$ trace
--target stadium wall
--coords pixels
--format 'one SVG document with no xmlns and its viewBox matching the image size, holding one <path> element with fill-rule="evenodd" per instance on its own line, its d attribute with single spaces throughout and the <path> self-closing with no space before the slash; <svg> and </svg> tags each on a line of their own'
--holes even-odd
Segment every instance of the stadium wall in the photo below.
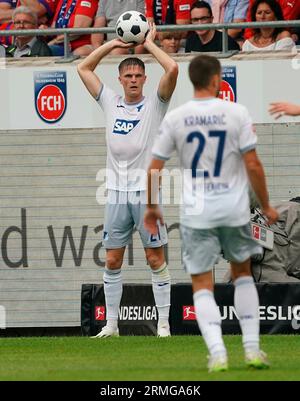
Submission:
<svg viewBox="0 0 300 401">
<path fill-rule="evenodd" d="M 103 126 L 104 122 L 102 112 L 85 90 L 76 73 L 76 62 L 66 65 L 56 64 L 51 60 L 27 60 L 12 60 L 1 66 L 0 73 L 0 122 L 0 239 L 1 243 L 0 266 L 0 305 L 6 310 L 6 327 L 80 327 L 80 295 L 82 283 L 102 283 L 102 271 L 104 264 L 104 251 L 101 245 L 101 236 L 103 225 L 103 206 L 96 202 L 96 192 L 104 183 L 96 180 L 97 172 L 105 166 L 106 151 Z M 299 172 L 300 138 L 298 120 L 288 119 L 276 123 L 267 114 L 268 103 L 274 100 L 286 100 L 298 102 L 300 81 L 296 63 L 286 56 L 280 55 L 280 60 L 270 55 L 257 59 L 247 56 L 221 60 L 224 67 L 233 68 L 235 77 L 229 76 L 232 90 L 238 101 L 248 106 L 255 121 L 259 141 L 258 150 L 265 167 L 272 201 L 286 200 L 300 194 L 300 176 Z M 169 231 L 168 259 L 173 283 L 188 282 L 190 278 L 182 271 L 178 227 L 178 211 L 176 205 L 166 205 L 164 209 Z M 151 281 L 149 269 L 145 264 L 141 243 L 136 233 L 125 257 L 124 281 L 128 283 L 146 283 Z M 177 58 L 180 66 L 179 80 L 170 108 L 188 99 L 192 92 L 186 73 L 190 56 Z M 50 105 L 58 91 L 65 101 L 64 110 L 43 110 L 39 101 L 43 85 L 56 85 L 56 92 L 44 93 Z M 120 90 L 116 76 L 119 59 L 113 57 L 97 69 L 104 81 L 114 88 Z M 149 56 L 145 56 L 148 78 L 146 93 L 155 88 L 161 69 Z M 227 264 L 223 263 L 216 271 L 216 281 L 221 281 Z M 177 165 L 174 158 L 167 166 L 171 169 Z M 47 76 L 52 78 L 52 82 L 46 82 Z M 58 122 L 45 120 L 55 118 Z"/>
</svg>

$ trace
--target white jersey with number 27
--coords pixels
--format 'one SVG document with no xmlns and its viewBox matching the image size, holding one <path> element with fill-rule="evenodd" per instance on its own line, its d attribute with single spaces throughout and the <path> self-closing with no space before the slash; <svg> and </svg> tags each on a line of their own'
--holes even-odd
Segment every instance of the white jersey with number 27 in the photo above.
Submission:
<svg viewBox="0 0 300 401">
<path fill-rule="evenodd" d="M 173 150 L 177 150 L 184 179 L 183 187 L 183 204 L 181 208 L 181 224 L 189 227 L 203 229 L 225 226 L 240 226 L 246 224 L 250 218 L 248 186 L 248 178 L 242 157 L 243 153 L 255 149 L 257 140 L 249 113 L 244 106 L 216 98 L 208 98 L 206 99 L 194 99 L 177 108 L 166 115 L 160 127 L 159 135 L 156 139 L 152 152 L 154 158 L 165 160 L 169 159 Z M 198 214 L 194 213 L 191 193 L 197 180 L 202 183 L 202 192 L 196 192 L 196 197 L 202 194 L 203 200 L 201 210 Z"/>
</svg>

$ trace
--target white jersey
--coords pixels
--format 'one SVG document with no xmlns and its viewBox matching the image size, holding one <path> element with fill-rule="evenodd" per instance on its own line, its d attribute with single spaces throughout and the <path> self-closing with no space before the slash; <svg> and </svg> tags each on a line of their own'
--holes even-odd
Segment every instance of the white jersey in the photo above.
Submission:
<svg viewBox="0 0 300 401">
<path fill-rule="evenodd" d="M 97 100 L 105 114 L 106 120 L 107 165 L 107 188 L 122 191 L 137 191 L 146 190 L 147 176 L 147 172 L 151 159 L 151 151 L 155 137 L 158 133 L 159 126 L 166 113 L 169 103 L 161 100 L 157 92 L 151 96 L 145 97 L 139 102 L 135 104 L 127 104 L 124 99 L 104 84 Z"/>
<path fill-rule="evenodd" d="M 225 226 L 240 226 L 246 224 L 250 218 L 248 187 L 248 178 L 242 157 L 243 153 L 255 148 L 257 140 L 248 111 L 244 106 L 214 98 L 207 99 L 194 99 L 167 114 L 160 127 L 160 133 L 155 142 L 152 152 L 154 158 L 165 160 L 169 159 L 173 150 L 177 150 L 184 178 L 183 191 L 183 205 L 181 209 L 181 224 L 189 227 L 203 229 Z M 198 207 L 199 213 L 194 213 L 192 192 L 200 168 L 202 172 L 202 208 Z"/>
</svg>

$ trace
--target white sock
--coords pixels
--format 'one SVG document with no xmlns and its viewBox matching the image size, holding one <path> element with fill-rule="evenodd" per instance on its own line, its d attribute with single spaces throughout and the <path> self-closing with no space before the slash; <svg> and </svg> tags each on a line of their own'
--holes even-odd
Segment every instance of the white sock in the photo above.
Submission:
<svg viewBox="0 0 300 401">
<path fill-rule="evenodd" d="M 241 328 L 243 340 L 243 345 L 246 352 L 249 350 L 259 350 L 259 319 L 258 314 L 259 302 L 257 290 L 255 286 L 253 278 L 250 276 L 244 276 L 235 280 L 234 304 L 237 315 L 239 319 L 239 323 Z"/>
<path fill-rule="evenodd" d="M 169 318 L 170 302 L 170 298 L 171 282 L 169 273 L 168 268 L 166 262 L 157 270 L 152 270 L 152 285 L 154 297 L 158 313 L 158 325 L 163 325 L 167 323 L 168 325 Z"/>
<path fill-rule="evenodd" d="M 114 328 L 118 328 L 118 315 L 120 303 L 122 295 L 122 282 L 121 269 L 116 269 L 112 270 L 112 269 L 105 268 L 103 276 L 104 291 L 106 304 L 106 315 L 107 325 Z"/>
<path fill-rule="evenodd" d="M 217 305 L 212 291 L 206 289 L 195 291 L 193 296 L 196 315 L 197 321 L 203 338 L 206 344 L 209 351 L 210 355 L 227 355 L 222 336 L 221 325 L 221 317 L 219 309 Z"/>
</svg>

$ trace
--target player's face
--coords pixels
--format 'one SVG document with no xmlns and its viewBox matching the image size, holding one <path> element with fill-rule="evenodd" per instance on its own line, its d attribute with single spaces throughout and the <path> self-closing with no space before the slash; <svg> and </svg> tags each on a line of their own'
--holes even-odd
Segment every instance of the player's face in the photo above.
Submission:
<svg viewBox="0 0 300 401">
<path fill-rule="evenodd" d="M 222 80 L 221 75 L 217 75 L 219 74 L 212 76 L 212 83 L 213 91 L 215 92 L 215 96 L 218 97 L 219 97 L 221 86 L 221 82 Z"/>
<path fill-rule="evenodd" d="M 256 13 L 256 21 L 260 22 L 261 21 L 272 21 L 276 20 L 275 14 L 267 3 L 261 3 L 258 7 Z"/>
<path fill-rule="evenodd" d="M 136 65 L 132 65 L 123 68 L 119 76 L 119 80 L 122 85 L 124 90 L 125 96 L 129 101 L 138 101 L 142 96 L 143 88 L 146 78 L 145 72 L 140 66 Z"/>
<path fill-rule="evenodd" d="M 210 14 L 209 10 L 206 8 L 194 8 L 191 12 L 191 20 L 192 24 L 208 24 L 212 23 L 213 18 Z M 208 30 L 202 30 L 200 31 L 196 31 L 199 36 L 203 36 L 207 34 L 210 31 Z"/>
<path fill-rule="evenodd" d="M 221 75 L 218 75 L 218 80 L 217 84 L 216 97 L 219 97 L 221 88 L 222 79 Z"/>
</svg>

